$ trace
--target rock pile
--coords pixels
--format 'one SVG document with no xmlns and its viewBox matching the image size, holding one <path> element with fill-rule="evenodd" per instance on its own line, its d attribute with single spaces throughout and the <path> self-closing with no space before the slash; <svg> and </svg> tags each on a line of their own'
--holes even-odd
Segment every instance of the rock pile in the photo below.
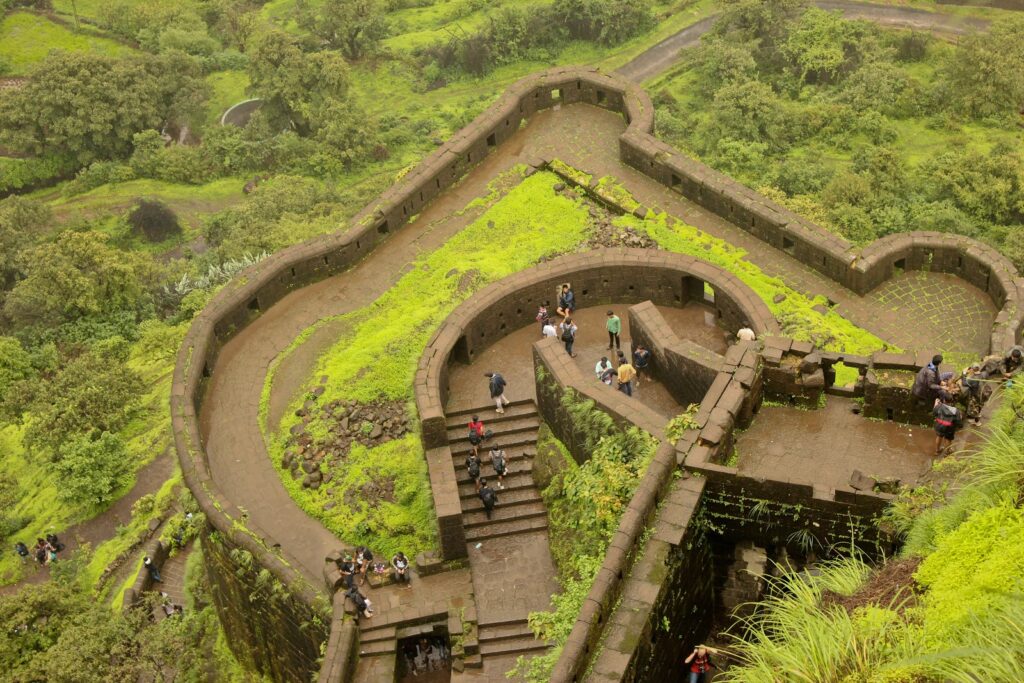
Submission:
<svg viewBox="0 0 1024 683">
<path fill-rule="evenodd" d="M 294 414 L 303 420 L 291 428 L 281 464 L 290 471 L 295 480 L 301 479 L 303 488 L 317 489 L 323 484 L 330 482 L 333 475 L 329 472 L 324 475 L 322 464 L 332 465 L 347 457 L 352 444 L 357 443 L 371 447 L 399 438 L 409 431 L 409 422 L 404 403 L 399 401 L 385 401 L 363 404 L 352 401 L 335 400 L 320 406 L 317 401 L 323 393 L 323 385 L 315 388 L 311 396 Z M 310 427 L 314 420 L 317 424 L 315 429 Z M 325 436 L 314 436 L 314 432 L 318 435 L 326 432 Z"/>
</svg>

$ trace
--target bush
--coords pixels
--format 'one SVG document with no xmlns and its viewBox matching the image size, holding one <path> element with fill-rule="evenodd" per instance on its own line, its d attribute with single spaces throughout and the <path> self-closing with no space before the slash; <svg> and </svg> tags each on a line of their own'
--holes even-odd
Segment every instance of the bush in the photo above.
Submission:
<svg viewBox="0 0 1024 683">
<path fill-rule="evenodd" d="M 97 436 L 74 436 L 60 446 L 59 457 L 53 466 L 58 478 L 58 494 L 63 501 L 91 504 L 110 502 L 114 493 L 126 482 L 130 469 L 129 457 L 121 438 L 104 430 Z"/>
<path fill-rule="evenodd" d="M 136 175 L 132 167 L 123 163 L 108 161 L 96 161 L 80 171 L 71 182 L 66 183 L 61 190 L 62 194 L 69 197 L 78 195 L 108 184 L 115 184 L 134 180 Z"/>
<path fill-rule="evenodd" d="M 160 242 L 181 234 L 181 227 L 175 213 L 165 204 L 158 200 L 140 199 L 135 207 L 129 215 L 128 221 L 133 228 L 140 233 L 150 242 Z"/>
</svg>

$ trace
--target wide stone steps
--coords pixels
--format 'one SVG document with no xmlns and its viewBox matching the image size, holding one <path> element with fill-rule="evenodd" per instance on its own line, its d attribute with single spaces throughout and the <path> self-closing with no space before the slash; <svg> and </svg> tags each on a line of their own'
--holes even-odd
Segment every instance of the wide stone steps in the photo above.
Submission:
<svg viewBox="0 0 1024 683">
<path fill-rule="evenodd" d="M 481 456 L 485 456 L 491 448 L 499 448 L 505 450 L 510 459 L 514 457 L 513 451 L 519 454 L 526 452 L 535 453 L 538 435 L 536 428 L 530 432 L 525 432 L 518 434 L 505 435 L 497 434 L 492 438 L 480 444 L 479 451 Z M 463 462 L 471 449 L 468 440 L 450 444 L 451 452 L 457 463 Z"/>
<path fill-rule="evenodd" d="M 498 509 L 496 508 L 494 518 L 488 523 L 485 518 L 485 524 L 466 528 L 466 541 L 471 544 L 482 541 L 511 535 L 527 533 L 548 529 L 546 513 L 539 516 L 518 517 L 512 516 L 501 519 L 497 516 Z"/>
<path fill-rule="evenodd" d="M 498 522 L 516 519 L 546 518 L 546 510 L 539 499 L 518 505 L 505 506 L 500 491 L 498 491 L 498 502 L 493 511 L 490 519 L 487 518 L 486 513 L 481 507 L 478 511 L 463 512 L 462 516 L 464 528 L 468 530 L 481 527 Z"/>
<path fill-rule="evenodd" d="M 392 655 L 396 652 L 397 646 L 397 640 L 393 638 L 367 642 L 361 639 L 360 642 L 360 657 L 372 657 L 377 656 Z"/>
<path fill-rule="evenodd" d="M 498 493 L 510 493 L 526 489 L 535 489 L 532 473 L 532 462 L 528 461 L 523 463 L 521 469 L 513 468 L 513 472 L 507 475 L 504 480 L 504 489 Z M 463 501 L 463 508 L 466 504 L 465 500 L 477 497 L 475 486 L 465 473 L 464 467 L 462 471 L 463 476 L 459 480 L 459 489 L 460 497 Z M 489 484 L 496 485 L 497 480 L 488 464 L 481 468 L 483 478 L 487 479 Z"/>
<path fill-rule="evenodd" d="M 536 415 L 536 407 L 531 399 L 513 401 L 510 405 L 505 407 L 503 414 L 497 414 L 493 403 L 465 408 L 457 408 L 453 410 L 446 410 L 447 423 L 449 427 L 466 425 L 474 414 L 480 415 L 486 425 L 516 419 L 524 415 Z"/>
<path fill-rule="evenodd" d="M 371 643 L 383 641 L 394 640 L 398 637 L 395 626 L 387 626 L 374 629 L 360 628 L 360 644 L 365 645 Z"/>
<path fill-rule="evenodd" d="M 499 502 L 494 514 L 496 515 L 499 508 L 508 508 L 536 504 L 543 504 L 541 496 L 535 487 L 523 487 L 515 489 L 499 489 L 494 485 L 495 490 L 499 498 Z M 479 497 L 474 494 L 461 502 L 464 516 L 470 513 L 484 511 L 483 504 Z"/>
<path fill-rule="evenodd" d="M 525 416 L 497 424 L 484 421 L 485 429 L 490 429 L 493 434 L 493 439 L 529 433 L 536 433 L 540 426 L 539 416 L 535 414 L 531 416 Z M 460 425 L 448 427 L 448 439 L 450 444 L 455 445 L 469 442 L 468 422 Z M 489 444 L 490 440 L 483 442 Z"/>
<path fill-rule="evenodd" d="M 548 645 L 543 641 L 536 639 L 525 618 L 478 624 L 478 636 L 480 651 L 483 656 L 505 655 L 531 652 L 547 649 Z"/>
<path fill-rule="evenodd" d="M 530 464 L 532 469 L 532 461 L 535 449 L 534 442 L 529 445 L 510 448 L 505 448 L 506 462 L 507 469 L 512 473 L 526 469 L 526 465 Z M 453 465 L 456 471 L 456 476 L 461 480 L 468 480 L 466 461 L 469 455 L 468 451 L 453 456 Z M 483 476 L 494 476 L 494 471 L 490 462 L 489 449 L 481 448 L 479 459 Z"/>
</svg>

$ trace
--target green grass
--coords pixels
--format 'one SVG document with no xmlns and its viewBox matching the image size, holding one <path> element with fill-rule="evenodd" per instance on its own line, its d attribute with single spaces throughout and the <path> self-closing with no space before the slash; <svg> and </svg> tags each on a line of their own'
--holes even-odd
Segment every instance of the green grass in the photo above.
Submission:
<svg viewBox="0 0 1024 683">
<path fill-rule="evenodd" d="M 568 199 L 550 190 L 558 176 L 538 172 L 511 188 L 504 197 L 484 201 L 491 204 L 480 216 L 436 250 L 418 257 L 397 283 L 372 304 L 330 320 L 346 330 L 335 344 L 323 354 L 310 375 L 309 386 L 322 375 L 330 377 L 320 404 L 338 399 L 364 401 L 379 399 L 409 400 L 417 361 L 433 332 L 457 305 L 487 284 L 535 264 L 539 258 L 571 251 L 585 239 L 590 219 L 582 200 Z M 369 450 L 357 449 L 336 469 L 333 482 L 316 492 L 302 490 L 286 471 L 281 472 L 285 486 L 302 507 L 347 542 L 368 542 L 383 552 L 401 549 L 408 553 L 429 547 L 436 542 L 430 491 L 420 441 L 414 433 L 405 438 Z M 365 526 L 363 511 L 350 511 L 342 498 L 345 489 L 363 484 L 372 468 L 396 479 L 396 491 L 409 491 L 408 511 L 366 512 L 374 521 Z M 276 434 L 271 435 L 270 454 L 279 469 L 289 428 L 298 420 L 289 412 Z M 334 488 L 336 508 L 325 512 L 322 505 L 330 499 L 325 488 Z M 327 426 L 315 419 L 307 430 L 313 435 L 324 434 Z M 263 420 L 269 388 L 265 388 L 262 408 Z M 405 529 L 409 520 L 417 521 L 416 529 Z M 305 391 L 301 391 L 295 401 L 302 403 Z M 307 331 L 292 348 L 308 337 Z"/>
<path fill-rule="evenodd" d="M 246 92 L 249 85 L 249 76 L 243 71 L 236 71 L 231 70 L 211 73 L 206 77 L 206 81 L 210 86 L 212 91 L 206 107 L 207 111 L 206 125 L 220 125 L 220 120 L 225 111 L 230 107 L 249 98 Z"/>
<path fill-rule="evenodd" d="M 92 31 L 77 32 L 41 16 L 25 12 L 15 12 L 4 17 L 0 23 L 0 57 L 9 62 L 11 68 L 10 75 L 25 75 L 33 65 L 43 60 L 51 50 L 84 51 L 114 56 L 118 56 L 133 52 L 131 48 L 113 40 L 101 37 Z"/>
</svg>

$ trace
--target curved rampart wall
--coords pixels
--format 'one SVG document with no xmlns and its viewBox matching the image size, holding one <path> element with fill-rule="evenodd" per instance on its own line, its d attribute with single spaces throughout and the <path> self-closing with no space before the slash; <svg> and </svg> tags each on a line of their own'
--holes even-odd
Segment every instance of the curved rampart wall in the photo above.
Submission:
<svg viewBox="0 0 1024 683">
<path fill-rule="evenodd" d="M 931 247 L 914 241 L 914 233 L 898 236 L 874 257 L 880 265 L 866 271 L 846 242 L 718 173 L 688 158 L 651 136 L 654 121 L 652 101 L 639 86 L 592 69 L 564 68 L 529 76 L 513 85 L 489 108 L 335 233 L 310 240 L 277 253 L 243 272 L 217 294 L 193 322 L 178 354 L 172 385 L 171 407 L 176 449 L 186 482 L 211 526 L 229 546 L 251 553 L 255 566 L 266 570 L 297 597 L 297 604 L 313 605 L 316 598 L 327 596 L 311 584 L 293 559 L 225 497 L 211 478 L 197 420 L 205 380 L 214 370 L 218 351 L 234 333 L 293 290 L 348 269 L 460 177 L 516 131 L 524 118 L 554 104 L 584 102 L 622 113 L 628 125 L 619 142 L 623 160 L 847 286 L 859 291 L 883 276 L 899 248 L 923 256 Z M 956 238 L 966 272 L 983 262 L 999 284 L 986 287 L 1001 307 L 992 346 L 1003 348 L 1020 330 L 1022 321 L 1014 270 L 1004 259 L 971 239 Z M 237 653 L 258 643 L 261 618 L 257 614 L 232 641 Z M 233 605 L 234 610 L 251 613 L 257 607 L 252 601 Z M 322 641 L 326 632 L 309 629 L 311 642 Z M 350 654 L 328 651 L 327 658 L 346 659 Z M 316 662 L 304 661 L 293 666 L 313 668 Z M 916 257 L 907 259 L 906 267 L 913 267 Z"/>
</svg>

